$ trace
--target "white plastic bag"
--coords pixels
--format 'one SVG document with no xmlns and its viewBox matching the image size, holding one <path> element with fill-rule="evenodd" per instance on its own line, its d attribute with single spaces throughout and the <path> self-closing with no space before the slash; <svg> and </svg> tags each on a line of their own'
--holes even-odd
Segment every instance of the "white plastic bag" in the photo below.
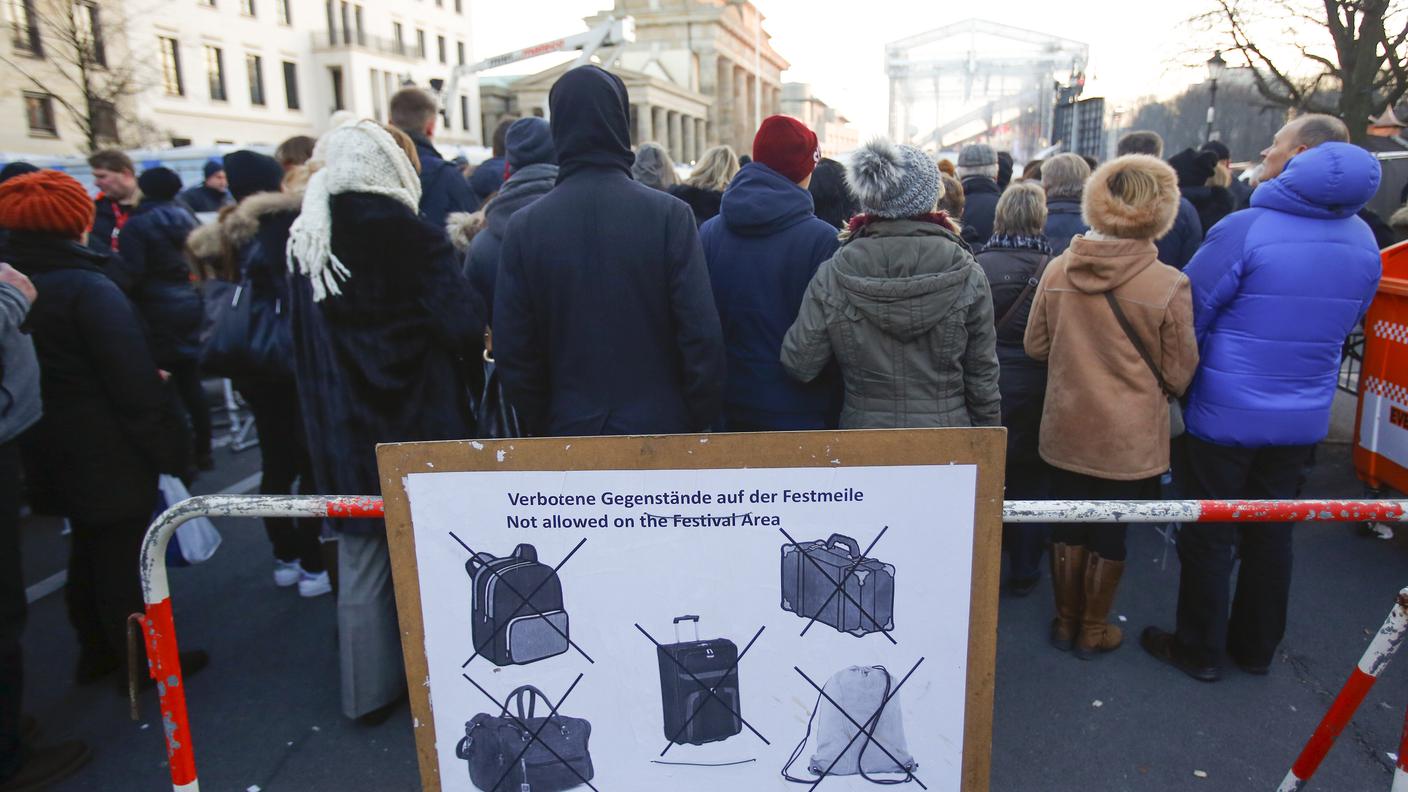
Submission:
<svg viewBox="0 0 1408 792">
<path fill-rule="evenodd" d="M 222 537 L 209 519 L 205 517 L 196 517 L 179 525 L 168 547 L 167 556 L 167 565 L 194 565 L 205 561 L 214 555 L 221 543 Z M 174 476 L 162 474 L 159 479 L 159 496 L 158 513 L 190 497 L 189 493 L 182 481 Z"/>
</svg>

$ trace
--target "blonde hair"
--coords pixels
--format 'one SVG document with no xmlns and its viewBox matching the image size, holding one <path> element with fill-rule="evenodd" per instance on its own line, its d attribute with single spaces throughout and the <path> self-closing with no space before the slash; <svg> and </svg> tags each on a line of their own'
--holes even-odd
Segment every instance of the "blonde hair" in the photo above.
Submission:
<svg viewBox="0 0 1408 792">
<path fill-rule="evenodd" d="M 1034 181 L 1027 180 L 1011 184 L 998 200 L 994 214 L 993 231 L 998 234 L 1037 236 L 1043 233 L 1047 218 L 1046 195 L 1041 185 Z"/>
<path fill-rule="evenodd" d="M 728 185 L 740 167 L 738 158 L 732 148 L 725 144 L 708 149 L 702 156 L 685 182 L 687 185 L 703 190 L 722 192 Z"/>
<path fill-rule="evenodd" d="M 1232 177 L 1229 166 L 1220 161 L 1217 165 L 1213 174 L 1207 181 L 1206 186 L 1213 187 L 1228 188 L 1232 181 Z"/>
<path fill-rule="evenodd" d="M 1081 156 L 1071 153 L 1063 153 L 1046 160 L 1042 164 L 1040 170 L 1040 185 L 1050 199 L 1079 198 L 1091 173 L 1091 168 Z"/>
</svg>

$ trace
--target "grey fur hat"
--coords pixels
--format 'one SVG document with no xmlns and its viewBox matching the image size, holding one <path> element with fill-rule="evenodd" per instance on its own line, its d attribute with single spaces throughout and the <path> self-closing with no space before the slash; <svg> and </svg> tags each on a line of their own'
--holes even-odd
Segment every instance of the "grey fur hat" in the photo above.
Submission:
<svg viewBox="0 0 1408 792">
<path fill-rule="evenodd" d="M 943 192 L 937 165 L 926 153 L 912 146 L 895 144 L 883 137 L 869 141 L 852 155 L 845 177 L 865 214 L 885 218 L 906 218 L 931 213 Z"/>
</svg>

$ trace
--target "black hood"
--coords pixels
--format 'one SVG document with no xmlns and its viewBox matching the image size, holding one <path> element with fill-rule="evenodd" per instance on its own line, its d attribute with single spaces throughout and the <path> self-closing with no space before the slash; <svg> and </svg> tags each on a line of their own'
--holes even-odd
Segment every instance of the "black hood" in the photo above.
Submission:
<svg viewBox="0 0 1408 792">
<path fill-rule="evenodd" d="M 552 87 L 549 98 L 551 130 L 560 170 L 558 182 L 564 181 L 580 170 L 595 168 L 617 169 L 629 177 L 634 158 L 630 145 L 629 122 L 629 100 L 626 87 L 619 77 L 596 66 L 588 65 L 569 70 Z"/>
</svg>

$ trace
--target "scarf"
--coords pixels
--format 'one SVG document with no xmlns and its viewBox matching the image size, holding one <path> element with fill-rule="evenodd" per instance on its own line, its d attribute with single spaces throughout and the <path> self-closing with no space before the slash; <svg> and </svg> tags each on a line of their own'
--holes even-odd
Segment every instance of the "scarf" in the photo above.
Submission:
<svg viewBox="0 0 1408 792">
<path fill-rule="evenodd" d="M 1000 234 L 995 233 L 984 247 L 983 251 L 1002 249 L 1017 250 L 1032 250 L 1048 255 L 1052 255 L 1052 250 L 1044 235 Z"/>
<path fill-rule="evenodd" d="M 923 215 L 907 218 L 889 218 L 866 214 L 857 214 L 849 220 L 841 237 L 846 238 L 854 237 L 873 223 L 882 222 L 898 219 L 905 219 L 929 223 L 943 227 L 955 233 L 959 233 L 959 228 L 944 211 L 940 210 Z"/>
<path fill-rule="evenodd" d="M 389 133 L 373 121 L 364 120 L 335 128 L 323 136 L 315 148 L 314 158 L 324 164 L 308 181 L 300 215 L 293 223 L 286 249 L 290 270 L 299 272 L 311 281 L 314 302 L 320 302 L 330 294 L 341 294 L 340 285 L 352 274 L 331 251 L 332 235 L 331 197 L 346 193 L 361 193 L 385 196 L 399 201 L 414 212 L 418 211 L 421 194 L 420 180 L 408 157 Z"/>
</svg>

